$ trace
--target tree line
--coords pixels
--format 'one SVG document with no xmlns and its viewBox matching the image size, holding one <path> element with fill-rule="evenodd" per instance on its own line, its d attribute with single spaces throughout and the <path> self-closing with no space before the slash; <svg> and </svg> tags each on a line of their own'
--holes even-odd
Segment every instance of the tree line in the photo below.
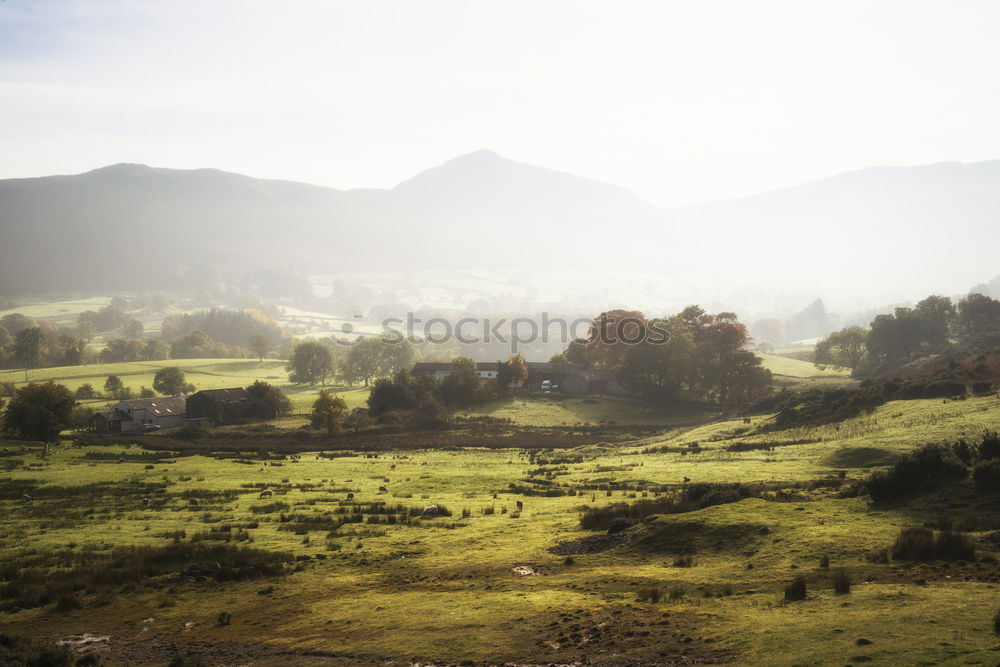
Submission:
<svg viewBox="0 0 1000 667">
<path fill-rule="evenodd" d="M 870 377 L 884 373 L 922 357 L 949 352 L 981 353 L 1000 348 L 1000 301 L 978 293 L 972 293 L 955 302 L 951 298 L 938 295 L 929 296 L 912 307 L 898 307 L 892 313 L 875 316 L 869 327 L 853 326 L 832 333 L 817 343 L 815 354 L 815 364 L 852 368 L 857 377 Z"/>
<path fill-rule="evenodd" d="M 713 315 L 695 304 L 672 316 L 648 319 L 639 311 L 614 310 L 602 313 L 592 321 L 587 338 L 574 340 L 562 354 L 554 356 L 552 361 L 576 364 L 586 368 L 604 368 L 614 371 L 616 378 L 629 392 L 659 403 L 674 401 L 682 397 L 716 402 L 723 405 L 746 405 L 771 391 L 771 372 L 761 366 L 761 359 L 748 349 L 752 340 L 745 327 L 732 312 L 723 312 Z"/>
</svg>

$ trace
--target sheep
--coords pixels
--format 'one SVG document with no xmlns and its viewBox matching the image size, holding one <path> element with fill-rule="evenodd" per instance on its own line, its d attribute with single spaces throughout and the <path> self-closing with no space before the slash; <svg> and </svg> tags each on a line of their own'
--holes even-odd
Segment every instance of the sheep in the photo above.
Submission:
<svg viewBox="0 0 1000 667">
<path fill-rule="evenodd" d="M 387 487 L 383 485 L 384 486 L 380 486 L 378 490 L 380 494 L 381 493 L 388 493 L 388 489 Z"/>
<path fill-rule="evenodd" d="M 523 510 L 523 503 L 521 500 L 517 500 L 516 503 L 517 511 L 519 511 L 519 512 Z"/>
<path fill-rule="evenodd" d="M 348 494 L 347 492 L 346 500 L 353 500 L 354 498 L 354 494 L 353 492 L 349 492 Z"/>
<path fill-rule="evenodd" d="M 30 502 L 33 500 L 31 496 L 26 493 L 25 493 L 23 494 L 22 495 L 22 500 L 27 501 L 25 502 Z"/>
<path fill-rule="evenodd" d="M 430 505 L 423 509 L 422 516 L 426 518 L 432 518 L 438 516 L 439 512 L 439 509 L 437 505 Z"/>
<path fill-rule="evenodd" d="M 151 500 L 147 497 L 142 497 L 142 502 L 143 506 L 148 506 L 151 504 Z"/>
<path fill-rule="evenodd" d="M 265 471 L 265 468 L 262 466 L 259 470 L 258 472 L 261 472 Z"/>
<path fill-rule="evenodd" d="M 270 489 L 266 489 L 262 491 L 261 491 L 259 495 L 259 498 L 263 499 L 264 498 L 269 498 L 273 496 L 273 491 Z"/>
</svg>

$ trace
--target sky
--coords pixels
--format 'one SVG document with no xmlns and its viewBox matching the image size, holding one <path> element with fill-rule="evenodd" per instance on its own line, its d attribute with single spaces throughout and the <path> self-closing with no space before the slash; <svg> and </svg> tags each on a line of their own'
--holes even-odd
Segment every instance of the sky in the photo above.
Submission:
<svg viewBox="0 0 1000 667">
<path fill-rule="evenodd" d="M 743 196 L 865 167 L 1000 159 L 1000 51 L 995 41 L 1000 2 L 698 0 L 644 2 L 412 0 L 306 1 L 204 0 L 1 0 L 0 16 L 0 178 L 76 173 L 123 161 L 175 168 L 212 167 L 259 177 L 295 180 L 340 188 L 388 187 L 460 154 L 487 148 L 514 159 L 624 186 L 660 207 Z"/>
</svg>

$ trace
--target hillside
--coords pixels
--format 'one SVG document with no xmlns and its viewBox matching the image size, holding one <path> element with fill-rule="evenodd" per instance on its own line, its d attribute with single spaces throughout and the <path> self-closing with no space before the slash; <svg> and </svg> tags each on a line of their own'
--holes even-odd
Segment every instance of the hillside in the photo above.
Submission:
<svg viewBox="0 0 1000 667">
<path fill-rule="evenodd" d="M 516 268 L 522 284 L 544 288 L 540 275 L 570 271 L 641 271 L 654 299 L 672 300 L 695 285 L 706 303 L 723 298 L 728 307 L 761 308 L 780 306 L 782 290 L 822 296 L 833 284 L 844 301 L 876 303 L 933 292 L 958 293 L 996 272 L 991 248 L 1000 240 L 1000 161 L 866 169 L 751 197 L 661 211 L 620 187 L 513 161 L 488 151 L 476 151 L 423 172 L 391 189 L 338 190 L 292 182 L 264 180 L 208 169 L 182 171 L 123 163 L 77 175 L 0 181 L 0 284 L 4 293 L 96 288 L 197 287 L 255 270 L 278 267 L 304 273 L 347 274 L 436 269 L 448 270 Z M 955 265 L 946 278 L 923 269 L 944 260 Z M 600 300 L 604 286 L 592 286 L 591 301 Z"/>
</svg>

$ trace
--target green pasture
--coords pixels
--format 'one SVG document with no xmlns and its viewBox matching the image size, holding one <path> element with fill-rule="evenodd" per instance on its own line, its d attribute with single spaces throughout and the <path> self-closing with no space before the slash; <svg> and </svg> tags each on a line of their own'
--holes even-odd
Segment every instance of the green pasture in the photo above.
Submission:
<svg viewBox="0 0 1000 667">
<path fill-rule="evenodd" d="M 171 360 L 32 369 L 28 373 L 29 382 L 42 382 L 50 380 L 64 385 L 75 391 L 82 384 L 90 383 L 98 392 L 103 392 L 103 385 L 109 375 L 117 375 L 123 383 L 137 393 L 142 386 L 151 388 L 155 374 L 160 368 L 176 366 L 184 370 L 186 381 L 193 384 L 197 390 L 248 386 L 258 379 L 279 387 L 290 397 L 295 413 L 308 413 L 320 390 L 319 386 L 299 385 L 289 383 L 284 361 L 269 359 L 259 362 L 255 359 L 180 359 Z M 362 387 L 330 386 L 329 390 L 337 392 L 351 408 L 365 406 L 369 391 Z M 13 382 L 17 385 L 24 385 L 24 370 L 0 370 L 0 382 Z M 101 399 L 93 402 L 97 405 L 103 405 L 111 399 Z"/>
<path fill-rule="evenodd" d="M 869 661 L 873 664 L 993 664 L 998 657 L 991 621 L 999 605 L 996 563 L 941 564 L 873 563 L 866 556 L 891 545 L 900 528 L 972 512 L 960 505 L 910 504 L 874 508 L 866 496 L 838 492 L 917 445 L 975 436 L 1000 422 L 1000 398 L 898 401 L 837 424 L 770 432 L 768 416 L 723 421 L 707 411 L 654 416 L 630 401 L 515 397 L 476 411 L 526 424 L 660 424 L 664 432 L 635 443 L 594 445 L 573 450 L 535 451 L 478 449 L 393 451 L 265 460 L 248 451 L 242 460 L 216 457 L 209 441 L 203 454 L 144 462 L 139 446 L 62 446 L 50 455 L 9 442 L 0 477 L 0 554 L 6 563 L 57 550 L 105 550 L 127 544 L 165 545 L 225 526 L 250 525 L 248 546 L 312 557 L 278 578 L 226 583 L 165 580 L 120 591 L 110 600 L 83 593 L 81 609 L 58 609 L 53 604 L 5 615 L 7 630 L 50 639 L 85 632 L 112 636 L 118 643 L 173 642 L 200 646 L 253 644 L 295 653 L 279 664 L 370 664 L 381 662 L 569 663 L 585 659 L 596 664 L 692 664 L 839 665 Z M 548 551 L 563 541 L 591 536 L 578 525 L 583 508 L 650 499 L 681 488 L 688 482 L 739 482 L 768 490 L 745 500 L 681 514 L 655 516 L 635 527 L 632 540 L 608 551 L 563 556 Z M 444 504 L 453 514 L 410 524 L 349 523 L 334 530 L 286 530 L 300 517 L 318 517 L 375 500 L 419 509 Z M 279 375 L 280 362 L 188 361 L 192 382 Z M 797 574 L 808 578 L 809 594 L 803 602 L 784 603 L 782 589 Z M 1000 513 L 986 503 L 976 509 L 980 537 L 1000 528 Z M 845 567 L 856 583 L 848 596 L 832 593 L 829 573 Z M 127 488 L 155 483 L 150 507 Z M 571 495 L 528 495 L 529 488 L 572 490 Z M 640 602 L 638 591 L 661 590 L 660 602 Z M 674 565 L 681 552 L 692 553 L 693 567 Z M 232 614 L 232 624 L 221 626 L 214 620 L 222 610 Z M 274 489 L 273 499 L 257 498 L 264 486 Z M 22 487 L 36 498 L 30 503 L 19 500 Z M 830 558 L 831 570 L 818 568 L 823 555 Z M 196 509 L 186 499 L 203 498 Z"/>
<path fill-rule="evenodd" d="M 850 378 L 850 369 L 828 367 L 821 369 L 813 363 L 774 354 L 763 354 L 757 353 L 762 360 L 762 365 L 776 375 L 798 378 Z"/>
</svg>

